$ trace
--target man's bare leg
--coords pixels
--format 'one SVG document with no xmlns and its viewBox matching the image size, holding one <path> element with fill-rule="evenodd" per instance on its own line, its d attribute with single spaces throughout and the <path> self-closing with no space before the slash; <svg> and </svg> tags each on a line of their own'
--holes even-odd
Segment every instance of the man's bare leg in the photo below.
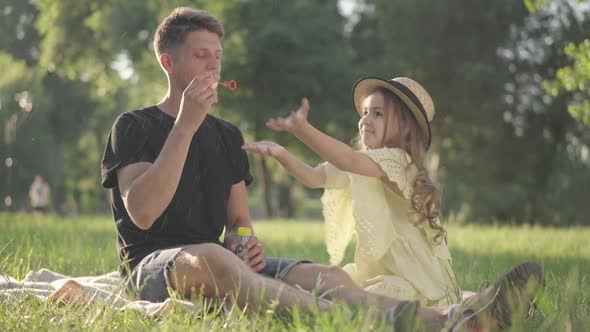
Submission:
<svg viewBox="0 0 590 332">
<path fill-rule="evenodd" d="M 277 301 L 280 307 L 291 307 L 297 305 L 303 310 L 310 311 L 317 309 L 321 311 L 328 311 L 331 302 L 321 299 L 316 299 L 309 293 L 297 289 L 285 283 L 261 276 L 254 272 L 242 261 L 229 251 L 216 244 L 200 244 L 191 246 L 183 250 L 174 261 L 173 271 L 170 276 L 171 287 L 185 297 L 189 297 L 193 295 L 202 295 L 206 297 L 212 297 L 218 294 L 234 296 L 238 305 L 243 308 L 247 305 L 256 310 L 269 305 L 273 301 Z"/>
<path fill-rule="evenodd" d="M 322 299 L 315 299 L 309 292 L 297 289 L 286 283 L 261 276 L 255 273 L 238 258 L 230 252 L 217 245 L 211 244 L 193 245 L 185 250 L 175 259 L 173 274 L 170 279 L 172 288 L 188 298 L 194 294 L 210 297 L 220 294 L 236 296 L 236 301 L 241 307 L 250 306 L 255 310 L 268 305 L 275 299 L 281 307 L 290 307 L 297 305 L 302 309 L 310 312 L 315 310 L 328 311 L 332 303 Z M 384 301 L 381 308 L 385 309 L 385 302 L 395 307 L 400 301 L 367 293 L 355 287 L 345 287 L 337 293 L 349 302 L 359 304 L 358 298 L 354 302 L 354 296 L 358 295 L 371 304 Z M 428 308 L 423 308 L 417 313 L 422 326 L 432 331 L 439 331 L 443 326 L 446 316 Z M 292 282 L 293 277 L 301 278 L 301 282 L 308 286 L 316 284 L 308 281 L 316 279 L 314 275 L 303 275 L 309 271 L 300 267 L 311 264 L 299 264 L 287 276 L 287 282 Z M 338 272 L 338 268 L 323 267 Z M 334 279 L 329 281 L 328 285 L 332 283 L 339 280 Z M 318 273 L 323 271 L 319 268 Z"/>
</svg>

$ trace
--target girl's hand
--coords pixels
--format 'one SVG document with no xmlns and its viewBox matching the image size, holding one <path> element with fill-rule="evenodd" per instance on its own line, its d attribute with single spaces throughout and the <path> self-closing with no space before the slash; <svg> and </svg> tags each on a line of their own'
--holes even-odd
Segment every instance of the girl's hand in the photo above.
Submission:
<svg viewBox="0 0 590 332">
<path fill-rule="evenodd" d="M 275 131 L 284 131 L 293 132 L 299 128 L 303 125 L 307 123 L 307 119 L 309 111 L 309 103 L 307 99 L 303 97 L 300 108 L 296 112 L 292 112 L 289 117 L 283 118 L 278 118 L 270 119 L 266 124 L 269 128 Z"/>
<path fill-rule="evenodd" d="M 285 150 L 285 148 L 278 144 L 270 141 L 257 141 L 259 142 L 248 143 L 242 146 L 242 149 L 246 150 L 246 151 L 265 156 L 270 156 L 276 158 L 280 156 Z"/>
</svg>

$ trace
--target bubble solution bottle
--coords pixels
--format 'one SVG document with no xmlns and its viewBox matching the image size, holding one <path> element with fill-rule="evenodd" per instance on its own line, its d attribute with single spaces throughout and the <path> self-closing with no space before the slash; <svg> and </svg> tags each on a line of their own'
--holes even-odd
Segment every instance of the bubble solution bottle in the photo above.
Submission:
<svg viewBox="0 0 590 332">
<path fill-rule="evenodd" d="M 244 259 L 244 255 L 248 252 L 248 249 L 247 244 L 251 238 L 251 229 L 248 227 L 239 227 L 237 232 L 238 234 L 238 241 L 236 251 L 237 256 L 241 258 L 242 259 Z"/>
</svg>

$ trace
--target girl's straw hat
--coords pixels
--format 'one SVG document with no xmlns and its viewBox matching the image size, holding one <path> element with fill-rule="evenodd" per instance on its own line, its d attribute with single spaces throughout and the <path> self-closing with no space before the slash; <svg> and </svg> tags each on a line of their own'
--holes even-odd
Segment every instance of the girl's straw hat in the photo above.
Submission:
<svg viewBox="0 0 590 332">
<path fill-rule="evenodd" d="M 383 88 L 389 90 L 400 98 L 408 107 L 413 113 L 423 133 L 427 139 L 426 149 L 430 148 L 431 138 L 430 122 L 434 116 L 434 105 L 432 99 L 426 90 L 418 83 L 410 78 L 400 77 L 387 80 L 375 77 L 366 77 L 358 80 L 353 87 L 353 100 L 357 113 L 362 117 L 362 102 L 364 98 L 378 88 Z"/>
</svg>

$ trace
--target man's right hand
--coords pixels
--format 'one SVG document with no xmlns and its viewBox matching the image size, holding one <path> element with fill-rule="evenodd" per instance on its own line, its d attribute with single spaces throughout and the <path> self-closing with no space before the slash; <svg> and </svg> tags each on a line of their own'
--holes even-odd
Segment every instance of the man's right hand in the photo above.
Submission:
<svg viewBox="0 0 590 332">
<path fill-rule="evenodd" d="M 212 105 L 218 102 L 217 88 L 212 86 L 220 80 L 219 74 L 212 72 L 205 72 L 196 76 L 189 84 L 183 92 L 178 116 L 175 123 L 186 129 L 192 134 L 196 132 Z"/>
</svg>

